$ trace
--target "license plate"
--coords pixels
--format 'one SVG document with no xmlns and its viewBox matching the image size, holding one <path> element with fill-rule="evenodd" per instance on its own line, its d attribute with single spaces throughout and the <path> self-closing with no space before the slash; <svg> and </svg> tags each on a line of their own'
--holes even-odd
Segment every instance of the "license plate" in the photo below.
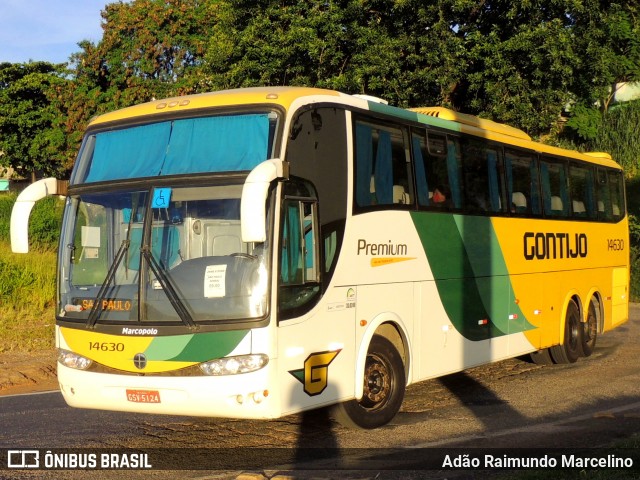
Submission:
<svg viewBox="0 0 640 480">
<path fill-rule="evenodd" d="M 161 403 L 159 392 L 154 390 L 133 390 L 127 389 L 126 392 L 128 402 L 143 403 Z"/>
</svg>

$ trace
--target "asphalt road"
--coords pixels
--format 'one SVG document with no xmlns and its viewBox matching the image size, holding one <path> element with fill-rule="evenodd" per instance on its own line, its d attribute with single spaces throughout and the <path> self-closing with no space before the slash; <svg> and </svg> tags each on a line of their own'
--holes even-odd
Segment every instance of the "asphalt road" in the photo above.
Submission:
<svg viewBox="0 0 640 480">
<path fill-rule="evenodd" d="M 441 462 L 443 454 L 460 452 L 456 448 L 471 448 L 480 453 L 517 448 L 537 449 L 542 453 L 589 447 L 603 447 L 640 432 L 640 307 L 632 306 L 630 322 L 599 337 L 595 354 L 572 365 L 542 367 L 519 359 L 513 359 L 409 386 L 401 412 L 389 426 L 373 431 L 350 431 L 333 422 L 323 410 L 270 421 L 255 421 L 145 415 L 70 409 L 57 392 L 0 397 L 0 448 L 75 449 L 152 449 L 154 462 L 188 469 L 201 462 L 217 471 L 200 470 L 176 473 L 175 478 L 237 478 L 243 472 L 258 472 L 244 478 L 277 477 L 278 472 L 297 470 L 296 478 L 455 478 L 434 469 L 433 463 Z M 100 478 L 132 478 L 133 471 L 121 477 L 120 472 L 102 471 Z M 153 471 L 139 477 L 172 478 L 167 471 Z M 64 478 L 86 478 L 88 471 L 77 477 L 66 471 Z M 457 472 L 464 478 L 480 478 L 475 474 Z M 32 472 L 33 478 L 41 478 L 43 472 Z M 13 472 L 0 471 L 0 479 Z"/>
</svg>

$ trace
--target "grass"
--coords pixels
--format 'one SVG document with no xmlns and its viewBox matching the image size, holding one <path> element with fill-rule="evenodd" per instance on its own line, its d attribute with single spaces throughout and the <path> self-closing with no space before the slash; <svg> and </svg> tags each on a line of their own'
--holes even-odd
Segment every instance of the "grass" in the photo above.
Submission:
<svg viewBox="0 0 640 480">
<path fill-rule="evenodd" d="M 36 250 L 27 255 L 11 253 L 9 242 L 0 241 L 0 309 L 0 352 L 17 350 L 22 351 L 32 351 L 52 348 L 54 343 L 56 254 L 53 250 Z"/>
</svg>

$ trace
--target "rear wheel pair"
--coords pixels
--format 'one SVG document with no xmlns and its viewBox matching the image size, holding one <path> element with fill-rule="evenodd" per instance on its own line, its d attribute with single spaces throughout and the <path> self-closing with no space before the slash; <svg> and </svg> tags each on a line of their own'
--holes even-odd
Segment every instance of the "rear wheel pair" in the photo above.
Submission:
<svg viewBox="0 0 640 480">
<path fill-rule="evenodd" d="M 566 364 L 576 362 L 578 358 L 591 355 L 595 347 L 597 336 L 597 303 L 592 300 L 589 306 L 586 323 L 581 321 L 579 308 L 576 302 L 572 298 L 567 308 L 565 320 L 565 326 L 563 343 L 548 349 L 549 356 L 556 364 Z M 539 353 L 538 359 L 544 358 L 544 353 Z M 536 360 L 532 354 L 532 359 Z"/>
</svg>

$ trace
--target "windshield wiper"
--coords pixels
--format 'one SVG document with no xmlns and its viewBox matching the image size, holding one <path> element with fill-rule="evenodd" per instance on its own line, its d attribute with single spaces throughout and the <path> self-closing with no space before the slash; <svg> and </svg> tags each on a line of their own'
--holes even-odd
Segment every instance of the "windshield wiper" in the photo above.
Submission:
<svg viewBox="0 0 640 480">
<path fill-rule="evenodd" d="M 130 242 L 127 238 L 121 244 L 116 254 L 114 261 L 110 267 L 91 308 L 86 325 L 89 328 L 93 328 L 97 322 L 100 312 L 100 306 L 105 297 L 110 284 L 114 277 L 118 267 L 124 257 L 128 251 Z"/>
<path fill-rule="evenodd" d="M 152 271 L 156 277 L 174 309 L 184 324 L 191 329 L 196 329 L 197 325 L 194 321 L 191 315 L 181 300 L 166 274 L 153 256 L 148 247 L 146 246 L 141 249 L 142 256 L 147 260 Z"/>
</svg>

